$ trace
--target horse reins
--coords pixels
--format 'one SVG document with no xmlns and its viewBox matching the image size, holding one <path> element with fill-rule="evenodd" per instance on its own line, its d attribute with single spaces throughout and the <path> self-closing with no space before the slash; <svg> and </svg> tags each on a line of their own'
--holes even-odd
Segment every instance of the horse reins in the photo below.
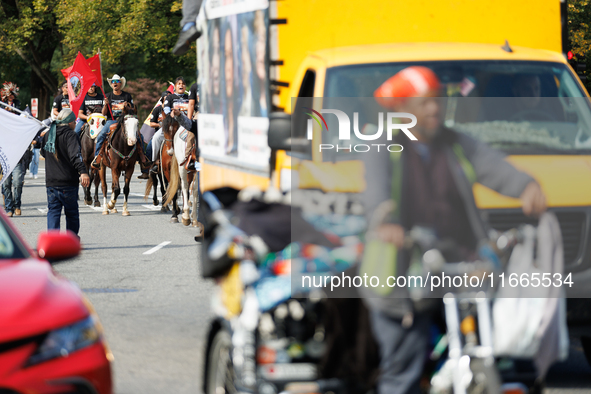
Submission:
<svg viewBox="0 0 591 394">
<path fill-rule="evenodd" d="M 131 157 L 135 152 L 137 147 L 137 143 L 136 145 L 135 143 L 133 148 L 129 154 L 125 156 L 115 148 L 113 146 L 111 142 L 117 131 L 123 127 L 124 127 L 124 120 L 121 124 L 121 127 L 119 127 L 111 134 L 110 134 L 108 142 L 108 148 L 109 148 L 122 159 L 126 162 L 126 166 Z"/>
</svg>

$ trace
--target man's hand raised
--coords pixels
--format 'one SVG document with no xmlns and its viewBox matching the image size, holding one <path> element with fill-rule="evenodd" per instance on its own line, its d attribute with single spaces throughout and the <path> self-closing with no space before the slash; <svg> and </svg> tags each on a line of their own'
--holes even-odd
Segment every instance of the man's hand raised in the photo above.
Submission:
<svg viewBox="0 0 591 394">
<path fill-rule="evenodd" d="M 546 198 L 541 188 L 537 182 L 533 181 L 526 186 L 520 197 L 522 204 L 522 209 L 525 215 L 537 217 L 546 211 L 547 207 L 546 202 Z"/>
</svg>

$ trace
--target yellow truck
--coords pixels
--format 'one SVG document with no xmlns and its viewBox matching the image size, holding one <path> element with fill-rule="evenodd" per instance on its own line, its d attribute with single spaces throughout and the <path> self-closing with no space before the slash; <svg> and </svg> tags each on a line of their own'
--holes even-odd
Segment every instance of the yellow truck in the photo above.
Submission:
<svg viewBox="0 0 591 394">
<path fill-rule="evenodd" d="M 202 190 L 225 186 L 241 189 L 248 186 L 309 189 L 327 194 L 357 192 L 363 187 L 363 166 L 359 160 L 342 160 L 313 148 L 329 142 L 331 137 L 321 125 L 315 123 L 309 140 L 306 125 L 291 117 L 301 114 L 303 105 L 319 110 L 333 98 L 352 97 L 372 97 L 374 90 L 395 73 L 413 64 L 431 68 L 440 78 L 449 101 L 445 116 L 446 125 L 481 138 L 509 154 L 508 160 L 534 177 L 544 189 L 550 209 L 558 216 L 563 236 L 565 267 L 576 283 L 591 283 L 591 181 L 591 110 L 586 90 L 567 61 L 566 2 L 558 0 L 494 1 L 453 0 L 380 1 L 346 2 L 331 0 L 313 0 L 305 1 L 230 0 L 225 2 L 205 1 L 198 22 L 204 33 L 197 43 L 197 51 L 201 106 L 199 117 L 199 140 L 202 164 Z M 478 206 L 493 227 L 503 230 L 531 220 L 522 215 L 519 202 L 476 184 L 474 190 Z M 569 300 L 570 312 L 582 305 L 582 309 L 572 314 L 571 322 L 589 315 L 588 304 Z M 518 108 L 520 96 L 535 98 L 538 108 Z M 591 291 L 575 293 L 567 288 L 570 297 L 589 297 Z M 583 339 L 586 356 L 591 357 L 591 340 Z"/>
</svg>

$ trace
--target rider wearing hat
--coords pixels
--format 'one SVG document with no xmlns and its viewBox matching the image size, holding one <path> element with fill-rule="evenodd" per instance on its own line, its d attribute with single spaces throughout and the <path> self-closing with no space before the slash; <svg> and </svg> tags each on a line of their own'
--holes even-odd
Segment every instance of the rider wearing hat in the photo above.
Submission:
<svg viewBox="0 0 591 394">
<path fill-rule="evenodd" d="M 93 168 L 98 169 L 100 168 L 101 157 L 100 156 L 102 146 L 109 132 L 111 125 L 116 123 L 118 118 L 123 114 L 123 110 L 126 105 L 130 105 L 133 111 L 135 108 L 131 94 L 122 90 L 126 84 L 126 77 L 121 77 L 115 73 L 112 78 L 106 78 L 113 90 L 105 95 L 103 108 L 102 109 L 102 114 L 107 117 L 107 122 L 97 137 L 95 154 L 95 158 L 91 164 Z M 144 153 L 142 140 L 138 138 L 139 152 L 141 163 L 144 167 L 150 164 Z"/>
</svg>

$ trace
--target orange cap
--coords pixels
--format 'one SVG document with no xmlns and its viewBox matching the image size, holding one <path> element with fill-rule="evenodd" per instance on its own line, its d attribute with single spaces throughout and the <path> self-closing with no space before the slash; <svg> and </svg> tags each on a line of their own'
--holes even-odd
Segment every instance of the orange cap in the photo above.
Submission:
<svg viewBox="0 0 591 394">
<path fill-rule="evenodd" d="M 435 73 L 429 68 L 421 66 L 411 66 L 400 71 L 386 81 L 374 92 L 374 96 L 377 102 L 384 107 L 391 108 L 403 101 L 401 98 L 415 97 L 422 97 L 430 92 L 439 90 L 440 86 L 439 80 Z"/>
</svg>

